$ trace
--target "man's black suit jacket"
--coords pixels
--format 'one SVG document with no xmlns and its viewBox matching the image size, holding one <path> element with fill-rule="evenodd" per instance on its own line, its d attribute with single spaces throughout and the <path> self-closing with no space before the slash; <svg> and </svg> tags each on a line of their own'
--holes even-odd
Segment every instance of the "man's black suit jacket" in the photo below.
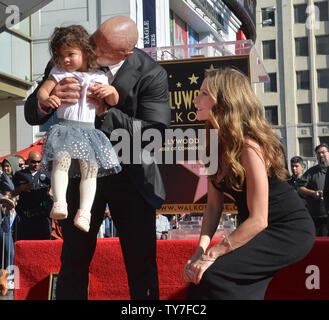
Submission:
<svg viewBox="0 0 329 320">
<path fill-rule="evenodd" d="M 169 98 L 167 74 L 165 70 L 143 51 L 134 47 L 133 54 L 126 59 L 116 74 L 112 85 L 119 91 L 119 103 L 114 107 L 110 107 L 108 113 L 102 118 L 96 117 L 95 126 L 103 131 L 109 138 L 113 130 L 118 129 L 125 129 L 130 133 L 131 141 L 134 134 L 142 134 L 146 129 L 153 128 L 159 129 L 163 133 L 165 128 L 169 127 L 171 114 L 169 104 Z M 165 192 L 164 187 L 158 166 L 154 162 L 150 164 L 143 163 L 139 164 L 123 164 L 123 168 L 127 171 L 139 191 L 147 201 L 155 208 L 160 208 L 165 199 Z M 45 123 L 51 115 L 43 117 L 39 114 L 37 105 L 37 92 L 43 82 L 47 79 L 52 66 L 49 62 L 46 68 L 43 80 L 35 90 L 28 98 L 24 106 L 25 118 L 30 125 L 39 125 Z M 140 120 L 140 126 L 136 126 L 137 120 Z M 143 132 L 136 132 L 140 127 Z"/>
</svg>

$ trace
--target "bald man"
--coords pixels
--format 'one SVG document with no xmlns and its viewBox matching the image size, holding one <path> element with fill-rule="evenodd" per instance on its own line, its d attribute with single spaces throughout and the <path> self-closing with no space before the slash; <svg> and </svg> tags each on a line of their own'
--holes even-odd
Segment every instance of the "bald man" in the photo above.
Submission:
<svg viewBox="0 0 329 320">
<path fill-rule="evenodd" d="M 49 193 L 50 187 L 50 180 L 48 175 L 40 172 L 40 164 L 42 156 L 38 151 L 30 151 L 27 162 L 28 164 L 28 168 L 16 172 L 13 178 L 13 182 L 15 186 L 14 194 L 19 196 L 16 208 L 17 215 L 15 227 L 15 240 L 49 240 L 51 237 L 51 227 L 49 215 L 52 205 L 52 200 Z"/>
<path fill-rule="evenodd" d="M 92 212 L 90 231 L 86 233 L 79 230 L 73 225 L 73 217 L 78 208 L 79 190 L 79 179 L 70 179 L 67 194 L 69 217 L 62 221 L 63 245 L 61 259 L 62 263 L 57 283 L 56 299 L 88 299 L 89 267 L 95 250 L 98 230 L 103 220 L 106 203 L 109 203 L 111 215 L 118 232 L 127 273 L 131 299 L 159 299 L 158 276 L 156 261 L 156 243 L 155 214 L 156 208 L 160 208 L 165 198 L 165 192 L 160 173 L 156 164 L 135 163 L 131 162 L 122 164 L 123 170 L 119 174 L 101 178 L 97 180 L 97 189 Z M 138 39 L 138 32 L 135 22 L 128 17 L 116 16 L 105 21 L 92 36 L 100 66 L 109 68 L 109 80 L 119 93 L 119 104 L 111 108 L 102 100 L 96 99 L 93 95 L 94 86 L 88 89 L 88 100 L 95 105 L 97 115 L 94 126 L 100 129 L 110 138 L 114 129 L 125 129 L 130 138 L 129 147 L 133 156 L 133 135 L 139 136 L 147 129 L 157 129 L 162 133 L 170 124 L 170 115 L 168 85 L 166 71 L 145 53 L 135 47 Z M 36 95 L 38 88 L 30 95 L 25 104 L 25 116 L 28 123 L 38 125 L 46 122 L 54 111 L 38 104 Z M 62 102 L 75 103 L 79 96 L 79 87 L 73 78 L 60 82 L 52 93 L 58 96 Z M 51 65 L 47 65 L 44 80 L 47 79 Z M 114 146 L 116 141 L 110 140 Z"/>
</svg>

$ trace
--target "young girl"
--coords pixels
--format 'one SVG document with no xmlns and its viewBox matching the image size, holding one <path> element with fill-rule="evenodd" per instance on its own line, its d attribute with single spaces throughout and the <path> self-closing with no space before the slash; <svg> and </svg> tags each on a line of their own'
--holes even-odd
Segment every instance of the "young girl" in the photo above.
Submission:
<svg viewBox="0 0 329 320">
<path fill-rule="evenodd" d="M 80 186 L 80 206 L 74 218 L 74 225 L 85 232 L 89 231 L 91 210 L 96 190 L 96 177 L 120 172 L 121 168 L 112 145 L 103 132 L 94 128 L 95 110 L 94 106 L 86 101 L 86 94 L 88 86 L 97 84 L 97 90 L 93 93 L 99 98 L 104 98 L 107 103 L 112 106 L 117 105 L 119 97 L 116 89 L 108 84 L 108 79 L 104 72 L 96 69 L 96 55 L 90 42 L 90 36 L 82 26 L 74 25 L 68 27 L 56 28 L 50 40 L 50 50 L 54 66 L 50 73 L 49 78 L 43 83 L 38 92 L 39 103 L 49 108 L 57 108 L 58 124 L 52 126 L 47 134 L 43 151 L 42 168 L 51 171 L 51 185 L 54 198 L 54 203 L 50 217 L 56 219 L 66 219 L 67 213 L 66 192 L 68 184 L 68 178 L 81 177 Z M 82 89 L 80 98 L 75 105 L 63 104 L 57 96 L 50 94 L 58 82 L 67 77 L 77 78 Z"/>
</svg>

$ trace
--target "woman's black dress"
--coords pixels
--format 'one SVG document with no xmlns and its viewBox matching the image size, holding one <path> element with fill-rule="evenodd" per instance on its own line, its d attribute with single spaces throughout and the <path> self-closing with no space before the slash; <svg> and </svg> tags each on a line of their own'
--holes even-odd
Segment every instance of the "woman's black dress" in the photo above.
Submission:
<svg viewBox="0 0 329 320">
<path fill-rule="evenodd" d="M 268 227 L 258 234 L 243 246 L 220 257 L 205 271 L 199 285 L 190 284 L 186 299 L 264 299 L 268 284 L 277 271 L 302 259 L 309 253 L 313 246 L 315 238 L 315 228 L 309 213 L 303 201 L 292 186 L 287 181 L 280 181 L 275 177 L 269 179 L 269 202 Z M 247 219 L 249 214 L 246 198 L 246 187 L 240 193 L 226 187 L 223 180 L 219 185 L 213 183 L 216 188 L 229 194 L 235 198 L 238 209 L 238 218 L 239 224 Z"/>
</svg>

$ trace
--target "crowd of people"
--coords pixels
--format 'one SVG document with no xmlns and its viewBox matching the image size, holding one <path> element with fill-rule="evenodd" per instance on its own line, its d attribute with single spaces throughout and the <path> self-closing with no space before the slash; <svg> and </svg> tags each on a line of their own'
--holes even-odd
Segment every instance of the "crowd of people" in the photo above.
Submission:
<svg viewBox="0 0 329 320">
<path fill-rule="evenodd" d="M 295 156 L 290 159 L 290 164 L 292 175 L 289 183 L 294 186 L 296 190 L 304 201 L 314 222 L 317 236 L 329 236 L 329 220 L 328 216 L 329 208 L 329 172 L 328 168 L 329 160 L 329 147 L 326 143 L 322 143 L 317 145 L 314 151 L 317 159 L 317 164 L 309 168 L 305 172 L 305 164 L 301 156 Z"/>
</svg>

